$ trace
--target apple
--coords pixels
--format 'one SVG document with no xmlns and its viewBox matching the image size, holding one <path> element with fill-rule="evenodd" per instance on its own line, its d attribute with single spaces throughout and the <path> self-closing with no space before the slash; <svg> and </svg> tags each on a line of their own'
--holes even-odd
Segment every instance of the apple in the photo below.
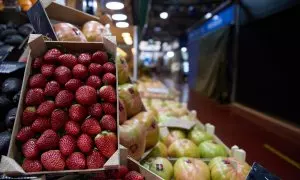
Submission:
<svg viewBox="0 0 300 180">
<path fill-rule="evenodd" d="M 173 166 L 168 159 L 161 157 L 157 157 L 155 158 L 151 158 L 146 161 L 143 165 L 148 169 L 162 178 L 166 180 L 170 180 L 172 178 L 173 174 Z"/>
<path fill-rule="evenodd" d="M 118 72 L 118 84 L 123 84 L 129 81 L 129 70 L 128 65 L 126 61 L 126 60 L 119 56 L 117 56 L 116 60 L 116 64 Z"/>
<path fill-rule="evenodd" d="M 203 158 L 213 158 L 219 156 L 227 157 L 227 153 L 226 150 L 224 146 L 215 142 L 211 140 L 209 140 L 201 143 L 200 144 L 198 147 L 200 152 L 200 157 Z"/>
<path fill-rule="evenodd" d="M 212 140 L 213 138 L 213 136 L 202 130 L 197 126 L 194 126 L 192 130 L 188 133 L 188 139 L 189 139 L 195 143 L 197 145 L 198 145 L 202 142 L 208 140 Z"/>
<path fill-rule="evenodd" d="M 159 141 L 153 148 L 150 153 L 149 156 L 150 157 L 167 157 L 168 155 L 168 150 L 167 148 L 163 143 Z"/>
<path fill-rule="evenodd" d="M 250 171 L 251 167 L 245 162 L 241 162 L 232 157 L 216 157 L 211 160 L 208 165 L 211 172 L 211 179 L 214 180 L 245 180 Z"/>
<path fill-rule="evenodd" d="M 86 38 L 89 42 L 99 42 L 103 41 L 103 35 L 105 28 L 102 24 L 96 21 L 87 21 L 83 26 L 82 31 Z"/>
<path fill-rule="evenodd" d="M 168 135 L 164 137 L 161 137 L 162 142 L 168 147 L 171 144 L 178 139 L 182 139 L 186 138 L 185 132 L 183 130 L 177 129 L 171 129 Z"/>
<path fill-rule="evenodd" d="M 207 164 L 202 161 L 202 160 L 194 158 L 182 157 L 177 160 L 174 165 L 174 179 L 179 180 L 210 180 L 210 172 L 208 167 Z"/>
<path fill-rule="evenodd" d="M 168 155 L 171 157 L 190 157 L 199 158 L 200 156 L 200 154 L 197 146 L 191 141 L 187 139 L 179 139 L 174 142 L 168 147 Z"/>
</svg>

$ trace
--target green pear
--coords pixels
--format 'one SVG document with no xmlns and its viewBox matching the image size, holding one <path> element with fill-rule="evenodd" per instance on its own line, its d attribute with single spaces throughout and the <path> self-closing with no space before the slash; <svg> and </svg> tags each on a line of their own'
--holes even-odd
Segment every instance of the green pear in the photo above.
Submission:
<svg viewBox="0 0 300 180">
<path fill-rule="evenodd" d="M 200 157 L 203 158 L 213 158 L 219 156 L 227 157 L 227 153 L 226 150 L 224 146 L 220 144 L 218 144 L 211 140 L 209 140 L 201 143 L 200 144 L 198 147 L 200 152 Z"/>
<path fill-rule="evenodd" d="M 166 146 L 161 142 L 159 141 L 154 147 L 151 151 L 149 155 L 149 157 L 167 157 L 168 155 L 168 150 Z"/>
<path fill-rule="evenodd" d="M 199 127 L 195 126 L 188 134 L 188 139 L 189 139 L 195 143 L 197 145 L 198 145 L 202 142 L 208 140 L 212 140 L 213 138 L 213 136 L 209 134 L 208 133 L 201 130 L 200 129 Z"/>
<path fill-rule="evenodd" d="M 162 178 L 166 180 L 170 180 L 173 176 L 173 167 L 169 160 L 165 158 L 161 157 L 157 157 L 155 158 L 151 158 L 143 164 L 145 165 L 144 166 L 154 173 L 161 177 Z"/>
<path fill-rule="evenodd" d="M 187 139 L 178 139 L 169 146 L 168 151 L 168 155 L 171 157 L 178 157 L 176 158 L 183 157 L 190 157 L 199 158 L 200 156 L 200 154 L 197 146 L 191 141 Z"/>
</svg>

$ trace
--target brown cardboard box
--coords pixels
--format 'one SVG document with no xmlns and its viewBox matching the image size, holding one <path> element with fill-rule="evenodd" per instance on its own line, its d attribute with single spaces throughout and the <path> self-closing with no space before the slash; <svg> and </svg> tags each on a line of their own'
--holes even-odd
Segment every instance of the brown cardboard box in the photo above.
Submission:
<svg viewBox="0 0 300 180">
<path fill-rule="evenodd" d="M 104 39 L 103 43 L 90 43 L 68 42 L 54 42 L 44 41 L 42 35 L 31 35 L 28 43 L 31 50 L 28 59 L 27 64 L 24 75 L 19 104 L 18 103 L 18 108 L 9 149 L 8 153 L 8 157 L 4 156 L 2 157 L 0 165 L 0 172 L 4 173 L 8 175 L 18 175 L 22 174 L 29 175 L 52 174 L 59 174 L 72 173 L 76 172 L 81 173 L 93 172 L 111 168 L 116 168 L 120 164 L 119 153 L 119 144 L 118 149 L 115 153 L 106 163 L 103 168 L 99 169 L 74 170 L 54 171 L 46 171 L 31 173 L 25 173 L 19 164 L 17 163 L 21 161 L 21 154 L 20 149 L 17 148 L 15 137 L 21 127 L 21 118 L 23 110 L 23 104 L 26 93 L 27 85 L 29 77 L 31 73 L 31 65 L 34 58 L 42 55 L 46 52 L 47 48 L 53 48 L 58 46 L 63 47 L 70 52 L 77 52 L 75 53 L 84 52 L 94 52 L 98 50 L 104 50 L 110 53 L 115 57 L 116 55 L 116 44 L 109 40 L 105 38 Z M 119 112 L 117 112 L 117 124 L 119 124 Z M 118 137 L 119 140 L 119 133 L 117 133 Z M 118 103 L 116 103 L 118 110 Z M 116 87 L 118 85 L 116 82 Z"/>
</svg>

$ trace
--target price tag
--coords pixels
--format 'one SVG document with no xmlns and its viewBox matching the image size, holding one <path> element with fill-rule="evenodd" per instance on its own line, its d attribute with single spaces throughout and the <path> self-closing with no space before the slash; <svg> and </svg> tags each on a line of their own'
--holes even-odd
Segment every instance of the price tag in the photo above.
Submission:
<svg viewBox="0 0 300 180">
<path fill-rule="evenodd" d="M 259 164 L 255 162 L 254 162 L 250 171 L 250 172 L 247 177 L 246 180 L 280 180 L 280 178 L 276 176 L 269 172 L 269 171 Z"/>
</svg>

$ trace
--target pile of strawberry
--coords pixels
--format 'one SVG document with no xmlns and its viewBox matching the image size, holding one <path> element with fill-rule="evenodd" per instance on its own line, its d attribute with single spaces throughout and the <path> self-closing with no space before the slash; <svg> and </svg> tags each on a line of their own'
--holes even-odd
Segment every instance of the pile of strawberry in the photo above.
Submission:
<svg viewBox="0 0 300 180">
<path fill-rule="evenodd" d="M 25 158 L 22 165 L 23 169 L 27 172 L 35 172 L 44 170 L 51 171 L 83 169 L 94 169 L 101 168 L 117 149 L 117 137 L 116 133 L 117 129 L 116 116 L 116 75 L 115 63 L 109 62 L 107 53 L 100 51 L 94 52 L 93 54 L 83 53 L 77 56 L 72 54 L 63 54 L 59 49 L 50 49 L 41 57 L 35 58 L 32 64 L 32 73 L 29 79 L 26 93 L 24 110 L 22 116 L 22 127 L 15 138 L 22 144 L 22 152 Z"/>
</svg>

